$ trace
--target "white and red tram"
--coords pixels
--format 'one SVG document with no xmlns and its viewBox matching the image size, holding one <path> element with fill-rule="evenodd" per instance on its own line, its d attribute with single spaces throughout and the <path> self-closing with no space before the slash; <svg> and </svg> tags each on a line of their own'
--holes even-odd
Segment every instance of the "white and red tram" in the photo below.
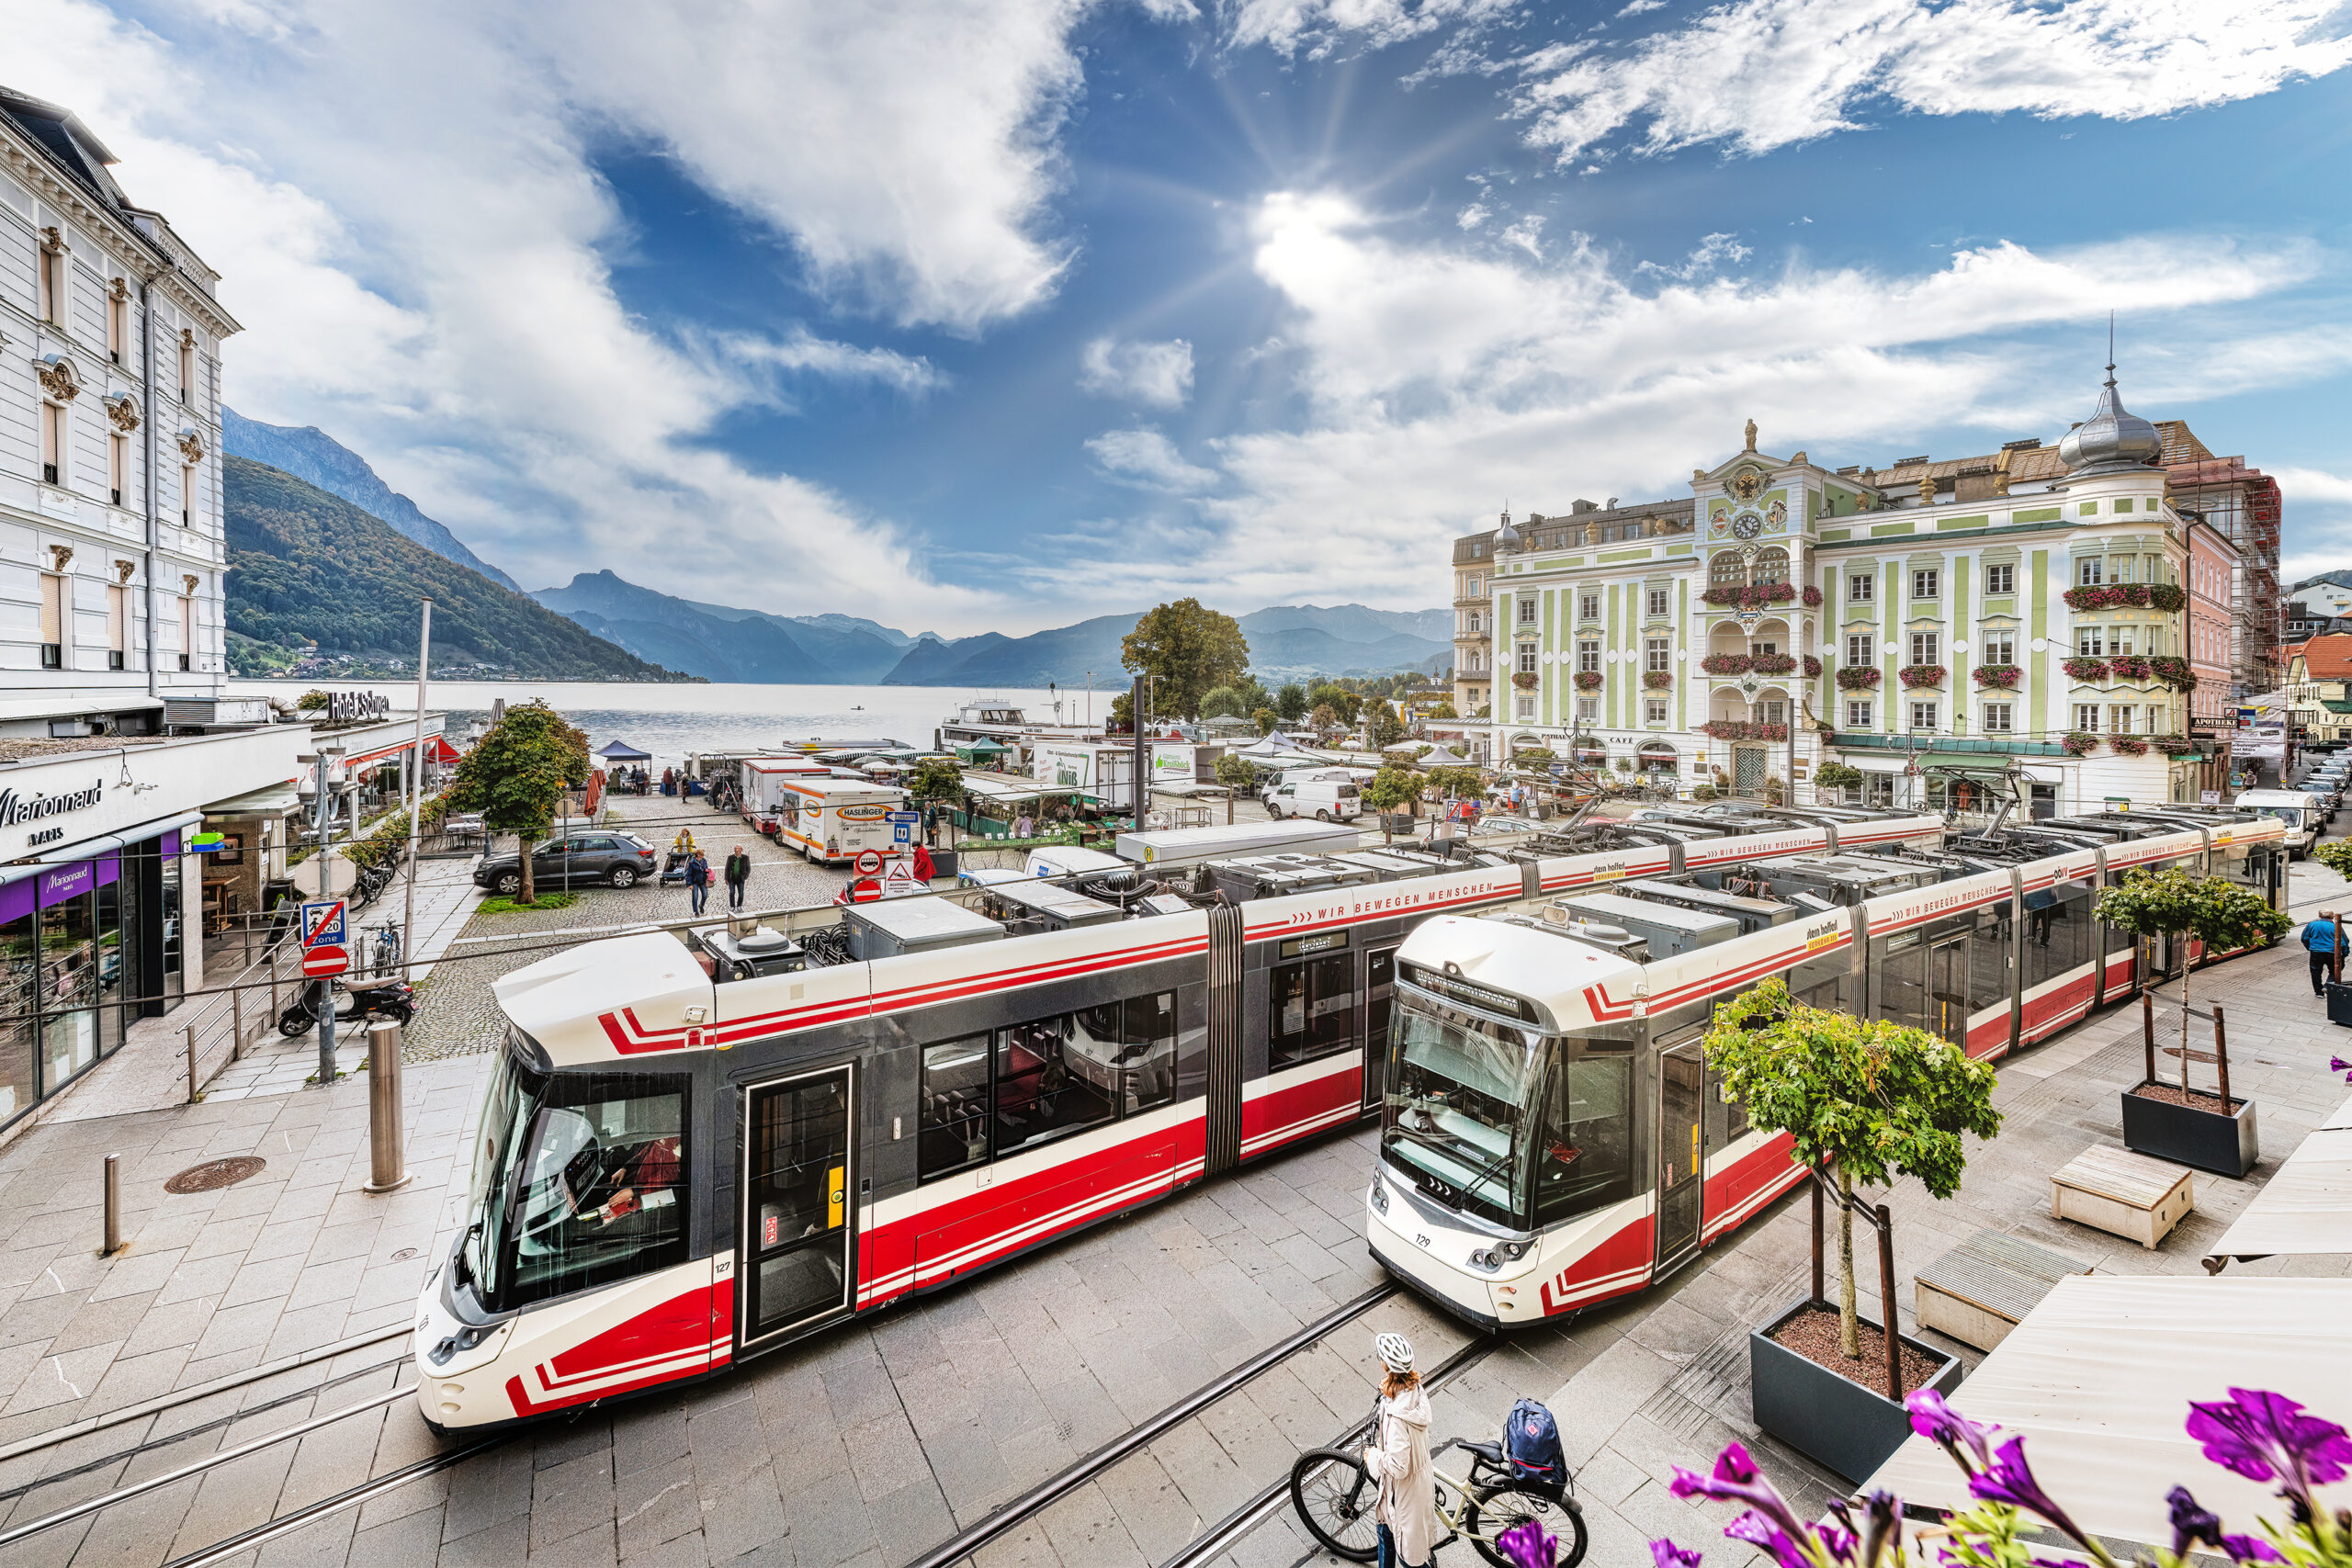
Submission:
<svg viewBox="0 0 2352 1568">
<path fill-rule="evenodd" d="M 1976 1059 L 1994 1059 L 2052 1033 L 2201 953 L 2142 943 L 2091 919 L 2095 894 L 2130 870 L 2179 864 L 2233 877 L 2283 908 L 2286 857 L 2282 825 L 2267 819 L 2133 813 L 2030 827 L 2007 836 L 2005 855 L 1958 839 L 1944 852 L 1886 857 L 1935 874 L 1927 885 L 1827 908 L 1816 896 L 1831 868 L 1795 860 L 1751 869 L 1704 891 L 1651 883 L 1474 918 L 1444 915 L 1422 923 L 1399 949 L 1379 1160 L 1367 1197 L 1367 1238 L 1389 1271 L 1454 1314 L 1488 1328 L 1535 1322 L 1642 1288 L 1671 1272 L 1804 1178 L 1786 1135 L 1755 1132 L 1704 1063 L 1702 1041 L 1715 1005 L 1776 976 L 1803 1002 L 1935 1029 Z"/>
<path fill-rule="evenodd" d="M 1184 893 L 1109 902 L 1106 922 L 1013 935 L 973 910 L 989 890 L 794 916 L 798 966 L 767 974 L 735 938 L 710 969 L 675 933 L 653 932 L 590 942 L 509 975 L 495 988 L 509 1026 L 481 1111 L 465 1226 L 423 1292 L 415 1350 L 424 1413 L 435 1426 L 473 1427 L 539 1416 L 711 1372 L 854 1314 L 886 1306 L 1378 1109 L 1363 1065 L 1385 1041 L 1396 952 L 1408 931 L 1432 915 L 1514 906 L 1631 877 L 1680 874 L 1794 855 L 1939 842 L 1941 819 L 1890 814 L 1806 826 L 1794 813 L 1655 832 L 1644 846 L 1452 869 L 1392 858 L 1394 879 L 1235 902 L 1216 866 L 1183 873 Z M 1109 884 L 1079 877 L 1075 890 L 1131 894 L 1148 868 Z M 889 941 L 859 949 L 845 932 L 887 919 Z"/>
</svg>

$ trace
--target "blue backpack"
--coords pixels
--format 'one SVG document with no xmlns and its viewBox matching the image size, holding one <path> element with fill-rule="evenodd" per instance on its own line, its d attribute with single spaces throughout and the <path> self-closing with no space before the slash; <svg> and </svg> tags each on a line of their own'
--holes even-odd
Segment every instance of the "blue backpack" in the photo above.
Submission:
<svg viewBox="0 0 2352 1568">
<path fill-rule="evenodd" d="M 1515 1404 L 1506 1423 L 1503 1449 L 1515 1480 L 1538 1483 L 1558 1489 L 1566 1480 L 1566 1468 L 1555 1418 L 1544 1404 L 1532 1399 L 1521 1399 Z"/>
</svg>

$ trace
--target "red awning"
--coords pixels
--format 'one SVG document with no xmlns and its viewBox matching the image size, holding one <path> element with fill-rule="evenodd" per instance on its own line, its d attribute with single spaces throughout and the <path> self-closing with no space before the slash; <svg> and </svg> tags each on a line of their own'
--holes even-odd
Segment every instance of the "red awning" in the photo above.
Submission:
<svg viewBox="0 0 2352 1568">
<path fill-rule="evenodd" d="M 441 736 L 436 735 L 430 738 L 427 750 L 428 760 L 433 763 L 446 765 L 454 764 L 460 760 L 460 753 Z"/>
</svg>

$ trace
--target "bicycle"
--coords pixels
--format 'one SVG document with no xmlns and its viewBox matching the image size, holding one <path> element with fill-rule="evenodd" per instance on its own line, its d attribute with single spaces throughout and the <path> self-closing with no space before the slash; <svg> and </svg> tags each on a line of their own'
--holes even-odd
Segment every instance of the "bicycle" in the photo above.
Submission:
<svg viewBox="0 0 2352 1568">
<path fill-rule="evenodd" d="M 1588 1548 L 1587 1529 L 1570 1475 L 1558 1489 L 1516 1479 L 1498 1444 L 1453 1439 L 1431 1453 L 1438 1514 L 1449 1532 L 1430 1551 L 1466 1536 L 1491 1568 L 1517 1568 L 1498 1546 L 1502 1534 L 1531 1519 L 1560 1542 L 1555 1568 L 1577 1568 Z M 1357 1450 L 1320 1449 L 1303 1453 L 1292 1468 L 1291 1489 L 1294 1505 L 1307 1530 L 1325 1550 L 1348 1562 L 1372 1562 L 1378 1553 L 1377 1526 L 1373 1515 L 1378 1491 Z M 1467 1482 L 1435 1467 L 1436 1458 L 1455 1446 L 1473 1456 Z"/>
<path fill-rule="evenodd" d="M 402 937 L 397 926 L 388 923 L 375 931 L 375 939 L 371 958 L 371 972 L 379 976 L 399 973 L 402 953 Z"/>
</svg>

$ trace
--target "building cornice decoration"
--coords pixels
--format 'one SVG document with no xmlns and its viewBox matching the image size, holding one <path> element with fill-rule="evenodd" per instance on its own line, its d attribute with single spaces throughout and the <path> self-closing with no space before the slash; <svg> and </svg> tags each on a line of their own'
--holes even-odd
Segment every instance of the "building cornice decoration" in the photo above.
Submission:
<svg viewBox="0 0 2352 1568">
<path fill-rule="evenodd" d="M 132 295 L 123 276 L 118 276 L 112 278 L 108 297 L 118 302 L 128 302 Z"/>
<path fill-rule="evenodd" d="M 40 249 L 46 254 L 56 255 L 68 254 L 70 248 L 58 226 L 44 226 L 40 231 Z"/>
<path fill-rule="evenodd" d="M 52 557 L 52 571 L 62 573 L 74 557 L 74 547 L 64 545 L 51 544 L 48 548 Z"/>
<path fill-rule="evenodd" d="M 201 434 L 192 427 L 182 428 L 176 439 L 176 444 L 186 462 L 190 465 L 200 464 L 205 457 L 206 450 Z"/>
<path fill-rule="evenodd" d="M 135 433 L 142 422 L 135 399 L 130 393 L 126 393 L 103 400 L 110 422 L 118 431 L 125 434 Z"/>
<path fill-rule="evenodd" d="M 144 271 L 139 282 L 161 288 L 178 306 L 200 319 L 214 336 L 226 338 L 243 328 L 209 296 L 195 288 L 175 287 L 168 249 L 128 220 L 122 213 L 95 204 L 82 186 L 63 175 L 44 154 L 34 152 L 13 135 L 0 134 L 0 166 L 33 190 L 40 199 L 84 227 L 109 231 L 124 250 L 145 256 L 153 269 Z M 62 233 L 55 243 L 64 249 Z"/>
<path fill-rule="evenodd" d="M 60 404 L 71 402 L 80 393 L 79 377 L 71 360 L 61 355 L 52 355 L 37 362 L 37 375 L 43 393 Z"/>
<path fill-rule="evenodd" d="M 136 570 L 136 562 L 131 559 L 118 558 L 113 563 L 119 583 L 127 584 Z"/>
<path fill-rule="evenodd" d="M 182 579 L 187 594 L 193 596 L 198 590 L 202 579 L 198 575 L 191 573 L 184 573 Z"/>
</svg>

